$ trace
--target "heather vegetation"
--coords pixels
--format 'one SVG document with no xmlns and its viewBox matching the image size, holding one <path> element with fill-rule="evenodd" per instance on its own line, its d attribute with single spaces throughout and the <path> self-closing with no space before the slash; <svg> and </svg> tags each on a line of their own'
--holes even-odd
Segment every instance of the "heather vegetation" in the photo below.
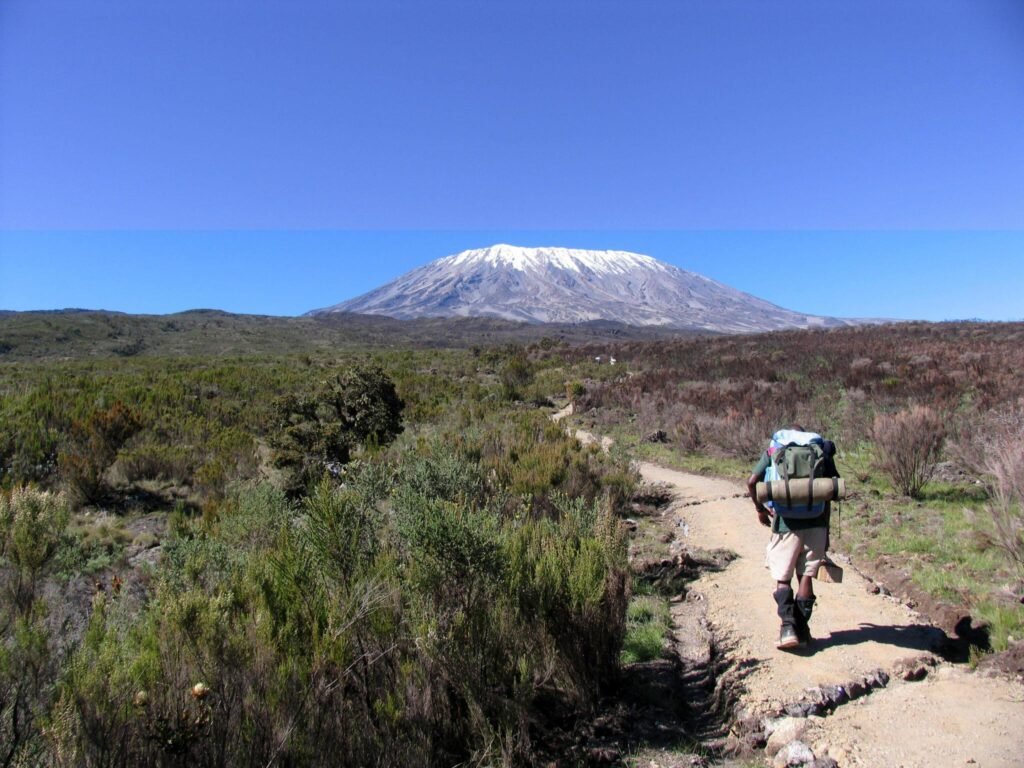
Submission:
<svg viewBox="0 0 1024 768">
<path fill-rule="evenodd" d="M 572 395 L 580 418 L 596 431 L 613 434 L 640 454 L 697 471 L 744 477 L 775 428 L 796 422 L 834 438 L 839 448 L 838 464 L 852 491 L 833 532 L 833 543 L 868 567 L 878 567 L 881 578 L 906 579 L 923 604 L 932 600 L 955 616 L 968 612 L 988 622 L 991 647 L 1005 649 L 1010 639 L 1024 636 L 1024 571 L 1024 528 L 1021 414 L 1024 410 L 1024 324 L 947 323 L 883 326 L 575 348 L 557 352 L 584 374 Z M 595 356 L 614 354 L 620 364 L 596 367 Z"/>
<path fill-rule="evenodd" d="M 988 619 L 995 649 L 1024 630 L 1020 598 L 1024 556 L 1021 502 L 1022 326 L 962 324 L 902 326 L 575 347 L 549 337 L 528 344 L 441 350 L 323 345 L 321 337 L 264 355 L 158 353 L 144 330 L 138 353 L 33 354 L 28 335 L 17 336 L 20 354 L 0 367 L 0 765 L 314 765 L 446 765 L 533 764 L 613 687 L 625 664 L 658 657 L 670 621 L 663 596 L 629 582 L 623 516 L 638 479 L 621 452 L 583 447 L 549 418 L 553 405 L 574 401 L 577 420 L 615 436 L 629 450 L 742 477 L 774 428 L 793 419 L 834 436 L 852 493 L 835 532 L 836 544 L 866 559 L 905 564 L 919 589 Z"/>
<path fill-rule="evenodd" d="M 314 765 L 385 765 L 529 762 L 550 733 L 593 707 L 618 670 L 628 592 L 626 545 L 616 514 L 637 480 L 627 464 L 571 440 L 535 403 L 548 401 L 535 374 L 546 368 L 518 347 L 451 352 L 393 351 L 249 358 L 109 356 L 87 361 L 7 364 L 2 381 L 2 496 L 0 506 L 0 765 Z"/>
<path fill-rule="evenodd" d="M 632 327 L 607 321 L 573 324 L 531 324 L 491 318 L 423 318 L 408 322 L 388 317 L 342 313 L 302 317 L 277 317 L 231 314 L 216 310 L 197 309 L 170 315 L 127 315 L 115 312 L 84 310 L 17 312 L 0 311 L 0 362 L 91 360 L 109 357 L 133 358 L 217 356 L 288 356 L 300 350 L 315 355 L 329 350 L 377 347 L 464 348 L 475 346 L 487 348 L 513 343 L 523 345 L 546 338 L 571 343 L 663 338 L 679 334 L 666 329 Z"/>
</svg>

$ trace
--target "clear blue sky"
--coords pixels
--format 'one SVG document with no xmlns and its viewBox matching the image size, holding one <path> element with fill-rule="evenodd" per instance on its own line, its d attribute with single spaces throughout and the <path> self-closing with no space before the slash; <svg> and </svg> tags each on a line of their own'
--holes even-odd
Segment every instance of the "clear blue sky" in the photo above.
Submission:
<svg viewBox="0 0 1024 768">
<path fill-rule="evenodd" d="M 347 299 L 436 257 L 498 242 L 637 249 L 797 310 L 847 316 L 1024 318 L 1024 3 L 1019 0 L 789 0 L 430 0 L 0 0 L 0 308 L 96 307 L 158 313 L 206 305 L 234 311 L 292 314 Z"/>
</svg>

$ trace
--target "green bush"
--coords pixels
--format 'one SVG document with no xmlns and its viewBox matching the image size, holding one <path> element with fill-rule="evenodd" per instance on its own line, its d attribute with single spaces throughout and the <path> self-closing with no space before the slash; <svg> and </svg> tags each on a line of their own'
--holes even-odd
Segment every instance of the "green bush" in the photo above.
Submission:
<svg viewBox="0 0 1024 768">
<path fill-rule="evenodd" d="M 622 459 L 583 448 L 533 407 L 502 405 L 500 378 L 455 354 L 397 351 L 386 356 L 387 374 L 375 362 L 338 376 L 346 360 L 162 360 L 133 358 L 19 369 L 1 383 L 0 413 L 16 436 L 38 434 L 37 445 L 20 454 L 17 439 L 0 444 L 6 485 L 30 462 L 58 445 L 66 480 L 84 463 L 74 483 L 124 516 L 99 519 L 82 514 L 58 524 L 34 583 L 53 576 L 57 588 L 79 589 L 82 575 L 109 566 L 131 588 L 94 596 L 83 635 L 67 633 L 57 654 L 42 622 L 24 637 L 21 659 L 47 659 L 50 666 L 18 738 L 23 762 L 72 765 L 313 765 L 328 755 L 338 765 L 528 764 L 535 754 L 530 727 L 551 712 L 587 711 L 615 674 L 625 626 L 625 547 L 614 508 L 636 478 Z M 128 573 L 123 559 L 137 497 L 170 513 L 157 565 Z M 309 473 L 287 493 L 277 485 L 246 482 L 268 472 L 269 446 L 281 454 L 309 454 Z M 403 414 L 421 422 L 401 440 Z M 492 356 L 495 370 L 510 357 L 507 349 Z M 83 455 L 91 440 L 105 447 L 93 457 Z M 303 408 L 274 408 L 290 398 Z"/>
<path fill-rule="evenodd" d="M 502 365 L 500 376 L 501 386 L 501 393 L 504 400 L 511 401 L 523 398 L 523 391 L 533 382 L 535 371 L 533 367 L 522 351 L 514 351 Z"/>
<path fill-rule="evenodd" d="M 405 404 L 398 396 L 393 381 L 378 367 L 357 367 L 325 382 L 313 393 L 289 394 L 281 398 L 276 405 L 276 418 L 269 439 L 275 450 L 274 465 L 286 471 L 286 489 L 294 495 L 320 480 L 325 473 L 338 475 L 342 466 L 349 462 L 354 451 L 361 447 L 379 447 L 391 443 L 402 431 L 401 414 Z"/>
<path fill-rule="evenodd" d="M 8 493 L 0 493 L 0 765 L 29 764 L 38 759 L 42 749 L 38 722 L 45 718 L 51 704 L 60 662 L 47 623 L 48 609 L 41 597 L 42 579 L 58 548 L 69 518 L 66 502 L 62 497 L 28 488 L 17 488 Z"/>
<path fill-rule="evenodd" d="M 274 759 L 293 765 L 314 764 L 327 753 L 337 765 L 447 765 L 468 760 L 526 762 L 531 747 L 522 726 L 540 700 L 559 696 L 569 707 L 591 707 L 616 670 L 624 629 L 626 544 L 614 514 L 603 504 L 556 495 L 532 509 L 528 498 L 514 511 L 477 459 L 448 448 L 406 459 L 401 474 L 376 462 L 349 465 L 342 488 L 324 480 L 299 504 L 267 485 L 230 493 L 215 519 L 194 519 L 168 544 L 154 594 L 141 617 L 129 621 L 122 597 L 99 601 L 60 698 L 64 720 L 60 748 L 87 763 L 118 762 L 163 765 L 263 765 Z"/>
</svg>

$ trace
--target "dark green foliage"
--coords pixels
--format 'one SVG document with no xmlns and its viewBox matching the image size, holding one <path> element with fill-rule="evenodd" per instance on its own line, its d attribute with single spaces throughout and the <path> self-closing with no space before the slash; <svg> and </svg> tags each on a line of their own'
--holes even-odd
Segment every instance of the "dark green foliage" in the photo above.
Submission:
<svg viewBox="0 0 1024 768">
<path fill-rule="evenodd" d="M 389 444 L 402 432 L 401 415 L 405 405 L 397 395 L 394 383 L 380 367 L 357 367 L 325 382 L 310 394 L 288 394 L 277 403 L 275 421 L 270 434 L 270 443 L 276 452 L 274 465 L 287 471 L 286 488 L 295 494 L 318 480 L 326 473 L 338 475 L 342 466 L 350 461 L 353 451 L 361 447 L 375 447 Z"/>
<path fill-rule="evenodd" d="M 49 712 L 59 665 L 47 620 L 49 610 L 42 598 L 42 577 L 57 551 L 70 515 L 63 498 L 20 487 L 9 494 L 0 493 L 0 766 L 30 764 L 39 759 L 43 749 L 38 724 Z"/>
</svg>

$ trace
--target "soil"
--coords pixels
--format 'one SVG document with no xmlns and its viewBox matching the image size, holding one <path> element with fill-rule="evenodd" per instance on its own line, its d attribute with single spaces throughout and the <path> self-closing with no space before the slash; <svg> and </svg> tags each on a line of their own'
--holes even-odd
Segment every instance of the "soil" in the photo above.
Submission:
<svg viewBox="0 0 1024 768">
<path fill-rule="evenodd" d="M 703 625 L 711 635 L 710 647 L 723 649 L 728 663 L 720 663 L 719 680 L 729 681 L 732 733 L 724 750 L 720 739 L 708 741 L 707 753 L 720 756 L 730 751 L 770 764 L 781 744 L 768 742 L 771 732 L 787 733 L 795 715 L 799 737 L 818 761 L 789 764 L 808 765 L 928 767 L 977 765 L 989 768 L 1021 766 L 1024 727 L 1023 644 L 984 662 L 975 670 L 957 660 L 978 630 L 967 615 L 927 603 L 920 594 L 908 597 L 908 587 L 896 568 L 875 577 L 886 579 L 885 589 L 838 554 L 833 557 L 845 569 L 842 583 L 815 582 L 818 601 L 810 624 L 815 639 L 807 650 L 786 653 L 775 648 L 779 624 L 771 594 L 774 585 L 764 565 L 764 549 L 770 534 L 759 523 L 742 484 L 693 475 L 642 462 L 639 467 L 644 480 L 671 492 L 669 514 L 677 531 L 677 561 L 686 562 L 688 552 L 728 552 L 732 554 L 685 586 L 685 605 L 700 605 Z M 637 765 L 690 765 L 690 757 L 640 750 Z M 692 614 L 675 610 L 677 652 L 681 637 L 694 634 Z M 935 623 L 906 604 L 939 612 Z M 582 442 L 597 442 L 590 434 L 576 433 Z M 775 764 L 784 764 L 784 748 Z"/>
</svg>

